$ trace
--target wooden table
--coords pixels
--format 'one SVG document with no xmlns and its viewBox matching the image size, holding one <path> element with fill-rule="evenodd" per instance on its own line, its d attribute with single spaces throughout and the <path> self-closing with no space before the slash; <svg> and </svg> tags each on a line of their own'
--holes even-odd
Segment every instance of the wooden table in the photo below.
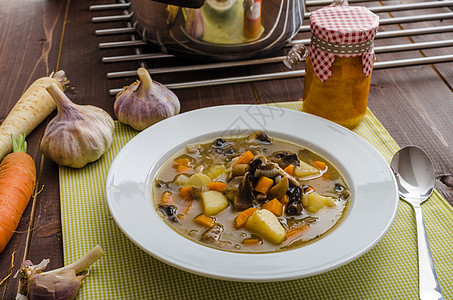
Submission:
<svg viewBox="0 0 453 300">
<path fill-rule="evenodd" d="M 96 29 L 122 26 L 121 21 L 110 24 L 96 24 L 91 21 L 92 16 L 112 15 L 110 11 L 89 12 L 89 5 L 114 2 L 110 1 L 47 1 L 18 0 L 13 1 L 2 1 L 2 10 L 0 14 L 0 38 L 2 42 L 0 50 L 0 88 L 2 92 L 0 106 L 0 120 L 2 121 L 27 87 L 37 78 L 48 75 L 54 70 L 63 69 L 71 81 L 67 94 L 75 103 L 96 105 L 104 109 L 113 116 L 113 97 L 109 95 L 108 90 L 133 82 L 135 78 L 108 80 L 105 73 L 117 70 L 117 65 L 102 63 L 101 59 L 107 52 L 98 48 L 98 43 L 108 39 L 94 35 Z M 369 106 L 400 146 L 418 145 L 428 152 L 434 163 L 437 178 L 436 187 L 449 203 L 453 205 L 453 92 L 453 62 L 441 64 L 374 70 L 369 99 Z M 32 200 L 27 208 L 16 233 L 0 257 L 0 278 L 6 277 L 11 261 L 12 253 L 16 251 L 13 272 L 17 270 L 22 260 L 27 258 L 38 264 L 43 258 L 50 258 L 49 270 L 63 265 L 62 237 L 60 214 L 58 168 L 56 164 L 43 158 L 39 149 L 39 143 L 47 123 L 53 115 L 28 136 L 29 151 L 40 171 L 39 184 L 43 189 L 37 198 L 34 223 L 32 224 Z M 258 104 L 299 100 L 302 94 L 303 77 L 291 79 L 235 84 L 201 88 L 181 89 L 175 91 L 182 104 L 182 112 L 208 106 L 239 103 Z M 242 75 L 285 70 L 281 63 L 244 68 L 233 71 Z M 13 299 L 17 291 L 18 279 L 9 278 L 0 288 L 0 294 L 3 299 Z M 427 22 L 415 25 L 395 25 L 383 26 L 380 30 L 394 30 L 413 27 L 453 24 L 448 18 L 442 22 Z M 153 77 L 164 84 L 182 80 L 187 74 L 164 74 Z M 453 53 L 452 47 L 439 49 L 415 51 L 415 56 L 449 54 Z M 383 1 L 363 3 L 368 7 L 412 2 L 407 1 Z M 132 49 L 110 49 L 108 55 L 131 54 Z M 398 38 L 403 43 L 425 40 L 424 36 Z M 399 53 L 381 54 L 380 59 L 397 59 L 404 56 Z M 121 63 L 123 68 L 134 70 L 139 66 L 136 62 Z M 453 33 L 436 34 L 438 40 L 453 39 Z M 425 13 L 451 12 L 450 8 L 438 8 Z M 387 17 L 410 14 L 410 12 L 385 13 Z M 387 39 L 376 40 L 376 46 L 388 44 Z M 30 224 L 32 231 L 28 242 L 27 231 Z M 124 35 L 112 39 L 124 40 Z M 159 61 L 151 66 L 159 66 Z"/>
</svg>

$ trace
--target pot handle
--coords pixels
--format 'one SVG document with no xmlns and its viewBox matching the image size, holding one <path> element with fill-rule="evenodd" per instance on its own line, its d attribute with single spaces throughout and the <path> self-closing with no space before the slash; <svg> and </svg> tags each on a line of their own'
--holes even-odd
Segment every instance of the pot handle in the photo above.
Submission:
<svg viewBox="0 0 453 300">
<path fill-rule="evenodd" d="M 295 44 L 290 50 L 287 55 L 283 61 L 284 64 L 287 68 L 292 69 L 300 62 L 303 60 L 305 60 L 308 52 L 308 48 L 305 45 L 301 44 Z"/>
<path fill-rule="evenodd" d="M 204 4 L 204 0 L 153 0 L 161 3 L 178 6 L 182 7 L 195 8 L 199 8 Z"/>
</svg>

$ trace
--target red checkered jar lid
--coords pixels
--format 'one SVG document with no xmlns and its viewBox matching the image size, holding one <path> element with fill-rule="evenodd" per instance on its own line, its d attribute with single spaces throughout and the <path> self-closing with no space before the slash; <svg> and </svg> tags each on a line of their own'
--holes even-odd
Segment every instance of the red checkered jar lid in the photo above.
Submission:
<svg viewBox="0 0 453 300">
<path fill-rule="evenodd" d="M 331 77 L 331 66 L 334 61 L 335 57 L 345 57 L 362 56 L 362 61 L 363 71 L 366 76 L 370 75 L 375 57 L 373 45 L 374 38 L 378 29 L 379 21 L 379 17 L 370 11 L 366 7 L 358 6 L 343 6 L 331 5 L 312 12 L 310 16 L 310 23 L 312 35 L 310 50 L 310 58 L 315 72 L 322 82 L 324 82 Z"/>
</svg>

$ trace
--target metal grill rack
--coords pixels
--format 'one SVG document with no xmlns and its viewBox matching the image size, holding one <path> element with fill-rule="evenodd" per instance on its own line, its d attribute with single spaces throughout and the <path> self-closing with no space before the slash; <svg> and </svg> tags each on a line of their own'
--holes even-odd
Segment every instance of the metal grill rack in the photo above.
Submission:
<svg viewBox="0 0 453 300">
<path fill-rule="evenodd" d="M 376 36 L 376 43 L 375 50 L 377 58 L 374 68 L 376 70 L 380 69 L 452 62 L 453 58 L 453 49 L 441 55 L 427 55 L 424 50 L 436 48 L 447 48 L 453 46 L 453 39 L 439 39 L 438 34 L 453 32 L 453 25 L 447 25 L 441 24 L 443 20 L 453 19 L 453 0 L 439 0 L 423 1 L 405 4 L 391 5 L 388 0 L 375 1 L 365 0 L 349 0 L 349 5 L 365 5 L 372 11 L 380 15 L 380 29 Z M 124 27 L 103 29 L 96 30 L 96 36 L 112 36 L 121 34 L 127 36 L 128 40 L 99 43 L 99 48 L 105 50 L 107 55 L 108 49 L 130 47 L 135 54 L 115 56 L 105 56 L 101 59 L 105 64 L 135 61 L 142 67 L 147 68 L 151 74 L 158 74 L 207 71 L 222 74 L 222 70 L 245 66 L 259 66 L 265 64 L 281 64 L 285 57 L 281 52 L 277 55 L 254 59 L 236 61 L 184 64 L 178 64 L 179 60 L 172 55 L 160 52 L 146 42 L 138 38 L 130 22 L 131 15 L 129 2 L 122 0 L 117 3 L 104 5 L 93 5 L 89 8 L 94 14 L 98 11 L 110 11 L 113 15 L 103 16 L 94 16 L 91 22 L 98 23 L 124 21 Z M 301 67 L 297 69 L 270 73 L 262 73 L 251 75 L 231 76 L 225 77 L 220 75 L 214 79 L 210 79 L 195 81 L 187 81 L 165 84 L 169 89 L 177 89 L 260 81 L 303 77 L 305 72 Z M 302 35 L 308 36 L 309 29 L 308 22 L 309 12 L 305 12 L 304 22 L 295 38 L 286 45 L 284 51 L 288 51 L 291 46 L 300 43 L 308 45 L 311 40 L 298 37 Z M 409 57 L 396 60 L 381 60 L 382 55 L 390 52 L 413 53 L 414 49 L 419 54 L 414 57 Z M 136 77 L 136 70 L 120 70 L 106 74 L 109 79 Z M 306 0 L 307 11 L 312 11 L 316 8 L 331 4 L 333 0 Z M 170 67 L 158 67 L 148 68 L 148 63 L 164 59 L 174 60 Z M 415 42 L 412 37 L 420 35 L 427 37 L 433 36 L 429 41 Z M 398 30 L 380 30 L 387 25 L 397 25 Z M 418 13 L 422 9 L 436 9 L 434 13 L 422 14 Z M 109 90 L 110 95 L 115 95 L 123 89 L 120 87 Z M 401 43 L 401 39 L 396 43 L 392 43 L 391 39 L 405 37 L 406 43 Z M 396 12 L 405 12 L 404 16 L 392 16 Z M 380 46 L 379 40 L 389 40 L 384 46 Z M 381 5 L 377 6 L 366 5 L 367 2 Z M 401 24 L 409 24 L 408 29 L 404 28 Z M 432 26 L 426 27 L 427 21 Z"/>
</svg>

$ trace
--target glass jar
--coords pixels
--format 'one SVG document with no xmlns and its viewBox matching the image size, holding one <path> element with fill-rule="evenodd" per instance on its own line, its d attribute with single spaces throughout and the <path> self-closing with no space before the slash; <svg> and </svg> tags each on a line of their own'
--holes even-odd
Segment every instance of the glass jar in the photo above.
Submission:
<svg viewBox="0 0 453 300">
<path fill-rule="evenodd" d="M 375 58 L 373 43 L 379 24 L 379 17 L 363 6 L 330 5 L 312 12 L 310 16 L 310 26 L 312 34 L 310 47 L 306 59 L 302 108 L 304 112 L 311 113 L 330 120 L 351 129 L 358 125 L 360 120 L 366 115 L 371 75 Z M 302 50 L 300 45 L 298 49 L 293 46 L 285 61 L 286 66 L 293 66 L 300 60 L 304 58 Z"/>
<path fill-rule="evenodd" d="M 318 78 L 308 55 L 306 60 L 303 99 L 302 107 L 304 112 L 314 114 L 325 118 L 351 129 L 357 126 L 366 113 L 371 76 L 371 72 L 367 77 L 362 70 L 362 56 L 348 57 L 336 57 L 334 62 L 331 67 L 331 77 L 324 83 Z"/>
</svg>

